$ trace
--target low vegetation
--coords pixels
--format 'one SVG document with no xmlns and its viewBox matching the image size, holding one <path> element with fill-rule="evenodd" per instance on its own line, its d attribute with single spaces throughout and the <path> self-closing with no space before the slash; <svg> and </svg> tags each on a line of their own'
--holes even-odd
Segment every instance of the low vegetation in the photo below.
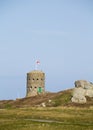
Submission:
<svg viewBox="0 0 93 130">
<path fill-rule="evenodd" d="M 18 109 L 20 108 L 14 109 L 1 109 L 0 112 L 0 130 L 49 130 L 47 129 L 54 130 L 93 130 L 93 108 L 84 108 L 68 107 L 70 108 L 64 107 L 54 107 L 40 108 L 42 107 L 37 108 L 33 107 L 35 108 L 24 108 Z"/>
<path fill-rule="evenodd" d="M 0 101 L 0 130 L 93 130 L 93 99 L 88 97 L 87 96 L 87 101 L 89 101 L 85 104 L 75 104 L 71 102 L 71 96 L 72 90 L 66 90 L 61 92 L 55 93 L 47 93 L 44 95 L 39 95 L 34 97 L 30 97 L 21 99 L 14 100 L 8 100 Z M 43 103 L 43 107 L 42 105 Z"/>
<path fill-rule="evenodd" d="M 72 89 L 68 89 L 70 90 L 67 90 L 55 93 L 47 93 L 43 95 L 38 95 L 33 97 L 29 97 L 20 99 L 12 100 L 6 100 L 0 101 L 0 108 L 21 108 L 30 107 L 34 107 L 38 106 L 38 107 L 42 106 L 43 103 L 45 107 L 54 107 L 65 106 L 70 107 L 74 106 L 81 107 L 89 107 L 93 106 L 93 98 L 86 97 L 87 101 L 87 103 L 83 104 L 73 103 L 71 102 L 72 94 Z"/>
</svg>

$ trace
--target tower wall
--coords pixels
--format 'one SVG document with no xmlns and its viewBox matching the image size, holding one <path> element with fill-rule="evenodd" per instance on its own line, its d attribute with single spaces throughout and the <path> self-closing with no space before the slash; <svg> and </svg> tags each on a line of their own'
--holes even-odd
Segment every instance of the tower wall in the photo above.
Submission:
<svg viewBox="0 0 93 130">
<path fill-rule="evenodd" d="M 44 93 L 45 91 L 45 73 L 41 72 L 43 71 L 38 71 L 37 70 L 27 73 L 27 90 L 26 95 L 27 97 L 32 96 L 33 96 Z"/>
</svg>

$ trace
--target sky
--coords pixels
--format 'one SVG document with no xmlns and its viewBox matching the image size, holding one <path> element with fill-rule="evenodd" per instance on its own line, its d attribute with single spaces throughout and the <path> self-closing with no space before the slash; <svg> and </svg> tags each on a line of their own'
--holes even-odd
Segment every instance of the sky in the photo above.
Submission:
<svg viewBox="0 0 93 130">
<path fill-rule="evenodd" d="M 38 70 L 45 72 L 46 78 L 45 87 L 46 91 L 55 92 L 61 91 L 66 89 L 73 88 L 76 80 L 82 79 L 93 82 L 93 0 L 0 0 L 0 100 L 21 98 L 26 96 L 26 79 L 27 73 L 35 69 L 35 64 L 36 60 L 40 60 L 40 65 L 38 65 Z"/>
</svg>

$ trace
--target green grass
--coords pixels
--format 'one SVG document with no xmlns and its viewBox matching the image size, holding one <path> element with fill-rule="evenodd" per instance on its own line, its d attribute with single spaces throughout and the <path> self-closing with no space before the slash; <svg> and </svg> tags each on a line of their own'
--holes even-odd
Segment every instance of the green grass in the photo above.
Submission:
<svg viewBox="0 0 93 130">
<path fill-rule="evenodd" d="M 53 106 L 55 107 L 67 104 L 67 103 L 71 102 L 71 93 L 66 94 L 66 93 L 59 95 L 54 99 L 54 103 Z"/>
<path fill-rule="evenodd" d="M 15 109 L 1 109 L 0 112 L 0 130 L 93 130 L 93 108 L 70 108 L 64 107 L 60 108 L 56 107 L 44 108 L 37 108 L 33 107 L 35 108 L 31 108 Z M 37 120 L 32 120 L 35 119 Z"/>
</svg>

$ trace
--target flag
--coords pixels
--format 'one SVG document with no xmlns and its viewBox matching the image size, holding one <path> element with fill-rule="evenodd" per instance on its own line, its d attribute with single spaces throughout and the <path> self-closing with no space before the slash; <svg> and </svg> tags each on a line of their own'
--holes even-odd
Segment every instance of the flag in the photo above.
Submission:
<svg viewBox="0 0 93 130">
<path fill-rule="evenodd" d="M 40 64 L 40 61 L 38 60 L 37 59 L 36 64 Z"/>
<path fill-rule="evenodd" d="M 35 70 L 38 70 L 38 66 L 40 65 L 40 61 L 38 59 L 35 63 Z"/>
</svg>

